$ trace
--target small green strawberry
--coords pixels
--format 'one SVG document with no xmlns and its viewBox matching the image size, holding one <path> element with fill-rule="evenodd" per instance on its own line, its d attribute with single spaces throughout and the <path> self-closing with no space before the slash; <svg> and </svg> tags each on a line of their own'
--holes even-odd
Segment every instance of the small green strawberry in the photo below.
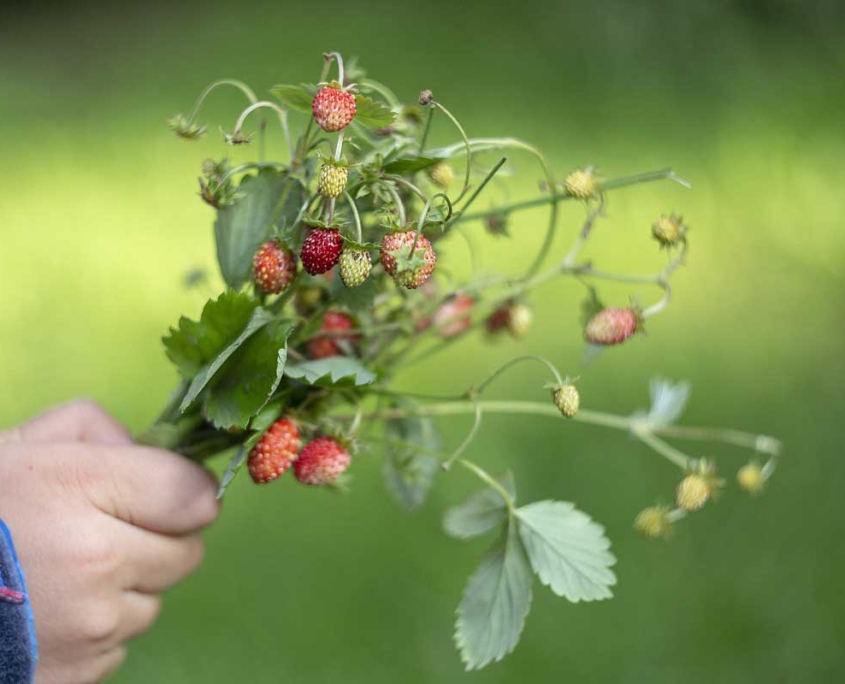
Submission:
<svg viewBox="0 0 845 684">
<path fill-rule="evenodd" d="M 368 250 L 356 247 L 346 244 L 341 254 L 339 260 L 340 276 L 345 286 L 351 288 L 357 287 L 364 283 L 368 277 L 372 269 L 372 257 Z"/>
</svg>

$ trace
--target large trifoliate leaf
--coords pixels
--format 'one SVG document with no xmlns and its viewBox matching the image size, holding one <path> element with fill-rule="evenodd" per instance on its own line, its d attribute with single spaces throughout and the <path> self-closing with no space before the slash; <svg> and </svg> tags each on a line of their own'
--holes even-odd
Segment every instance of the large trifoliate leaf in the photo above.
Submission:
<svg viewBox="0 0 845 684">
<path fill-rule="evenodd" d="M 532 593 L 532 577 L 531 570 L 514 525 L 508 524 L 501 539 L 494 546 L 470 579 L 459 607 L 455 635 L 455 640 L 467 670 L 479 669 L 492 662 L 500 660 L 514 649 L 521 635 L 530 606 Z"/>
<path fill-rule="evenodd" d="M 204 366 L 196 373 L 180 406 L 181 411 L 186 411 L 228 359 L 254 334 L 272 320 L 272 314 L 263 308 L 255 307 L 247 323 L 236 337 L 224 347 Z"/>
<path fill-rule="evenodd" d="M 246 294 L 226 292 L 217 299 L 207 302 L 203 310 L 199 322 L 182 317 L 177 328 L 171 328 L 169 333 L 163 340 L 167 355 L 178 368 L 182 376 L 190 380 L 207 364 L 211 361 L 239 336 L 247 325 L 258 303 Z"/>
<path fill-rule="evenodd" d="M 446 511 L 443 524 L 445 532 L 450 536 L 461 539 L 466 539 L 486 533 L 505 522 L 508 514 L 506 502 L 500 493 L 491 487 L 481 492 L 472 495 L 462 504 Z M 499 481 L 511 497 L 512 501 L 516 501 L 516 492 L 514 479 L 511 472 L 507 472 Z"/>
<path fill-rule="evenodd" d="M 542 501 L 519 508 L 516 513 L 520 534 L 532 566 L 543 583 L 551 588 L 554 593 L 573 602 L 605 599 L 613 597 L 609 587 L 616 583 L 616 576 L 609 568 L 617 561 L 609 549 L 610 541 L 604 534 L 604 529 L 587 515 L 574 507 L 570 502 Z"/>
<path fill-rule="evenodd" d="M 353 384 L 358 386 L 372 384 L 376 379 L 376 375 L 362 365 L 360 361 L 351 357 L 335 356 L 323 359 L 307 361 L 293 365 L 288 365 L 285 372 L 288 377 L 301 380 L 312 385 L 329 385 L 343 383 Z"/>
<path fill-rule="evenodd" d="M 388 422 L 386 428 L 387 437 L 403 442 L 408 442 L 409 446 L 388 443 L 384 464 L 384 473 L 387 489 L 400 505 L 410 511 L 418 509 L 425 501 L 440 467 L 441 460 L 430 454 L 422 452 L 409 445 L 417 445 L 427 450 L 438 451 L 441 447 L 439 435 L 432 420 L 425 417 L 411 416 L 405 419 Z"/>
<path fill-rule="evenodd" d="M 273 236 L 275 223 L 292 224 L 299 211 L 304 198 L 304 189 L 300 182 L 276 171 L 264 169 L 257 176 L 249 175 L 243 178 L 238 191 L 242 196 L 238 202 L 218 211 L 214 226 L 218 260 L 223 278 L 231 288 L 238 289 L 249 281 L 252 267 L 252 260 L 259 247 Z"/>
<path fill-rule="evenodd" d="M 284 322 L 272 322 L 256 333 L 235 352 L 215 380 L 204 409 L 207 419 L 216 427 L 225 429 L 246 428 L 252 418 L 268 401 L 278 387 L 283 377 L 287 356 L 287 340 L 294 327 Z"/>
</svg>

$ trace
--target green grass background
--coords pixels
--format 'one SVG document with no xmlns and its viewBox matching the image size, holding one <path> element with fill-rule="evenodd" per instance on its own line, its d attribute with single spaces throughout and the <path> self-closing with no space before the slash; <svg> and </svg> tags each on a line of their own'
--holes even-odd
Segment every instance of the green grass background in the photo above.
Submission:
<svg viewBox="0 0 845 684">
<path fill-rule="evenodd" d="M 477 485 L 459 473 L 441 480 L 426 509 L 411 517 L 399 511 L 383 490 L 377 455 L 359 458 L 353 495 L 339 498 L 284 483 L 258 490 L 243 479 L 234 485 L 208 541 L 207 563 L 195 578 L 171 593 L 157 628 L 138 641 L 116 682 L 410 682 L 837 682 L 845 677 L 845 609 L 840 578 L 843 564 L 843 328 L 845 241 L 842 13 L 833 2 L 348 3 L 315 3 L 30 6 L 8 12 L 0 27 L 0 424 L 11 425 L 56 402 L 91 395 L 136 430 L 150 422 L 176 380 L 158 339 L 178 315 L 198 313 L 206 293 L 184 290 L 181 277 L 191 266 L 213 267 L 212 212 L 195 197 L 200 160 L 225 153 L 216 133 L 193 146 L 173 139 L 163 121 L 189 106 L 203 85 L 219 76 L 241 77 L 262 92 L 275 83 L 315 80 L 323 49 L 359 55 L 371 73 L 409 100 L 426 86 L 462 120 L 471 135 L 513 135 L 546 149 L 558 174 L 591 162 L 610 177 L 672 165 L 695 185 L 692 191 L 662 183 L 614 192 L 587 254 L 604 268 L 647 273 L 664 263 L 647 230 L 659 212 L 680 211 L 692 226 L 689 265 L 677 274 L 674 303 L 641 337 L 582 369 L 577 307 L 584 290 L 574 281 L 555 282 L 536 294 L 537 324 L 524 342 L 492 345 L 473 339 L 451 349 L 433 369 L 416 367 L 401 382 L 424 391 L 460 392 L 496 364 L 519 353 L 542 352 L 571 375 L 582 374 L 583 406 L 624 413 L 646 406 L 650 376 L 690 379 L 695 389 L 684 423 L 731 426 L 778 435 L 788 452 L 763 498 L 751 501 L 733 485 L 733 473 L 749 455 L 727 446 L 688 445 L 692 453 L 716 457 L 729 483 L 722 500 L 684 522 L 671 543 L 646 544 L 630 530 L 635 512 L 660 497 L 670 498 L 678 471 L 623 434 L 535 417 L 488 420 L 470 455 L 494 472 L 513 467 L 523 501 L 554 497 L 573 501 L 605 524 L 619 559 L 616 599 L 599 604 L 570 605 L 538 585 L 522 643 L 510 658 L 478 674 L 464 674 L 451 641 L 454 608 L 486 542 L 457 543 L 438 531 L 441 511 Z M 540 243 L 546 215 L 539 209 L 515 217 L 511 242 L 483 240 L 485 268 L 517 271 Z M 506 375 L 493 393 L 500 397 L 545 398 L 539 369 Z M 530 159 L 513 156 L 512 198 L 531 196 L 540 175 Z M 203 118 L 230 129 L 241 104 L 236 93 L 218 93 Z M 556 253 L 563 253 L 584 212 L 570 203 L 564 207 Z M 631 293 L 652 301 L 650 290 L 601 286 L 607 301 L 624 304 Z M 468 422 L 458 417 L 442 422 L 448 445 L 458 443 Z M 457 242 L 444 259 L 451 269 L 466 256 Z M 456 137 L 441 120 L 434 136 L 443 143 Z"/>
</svg>

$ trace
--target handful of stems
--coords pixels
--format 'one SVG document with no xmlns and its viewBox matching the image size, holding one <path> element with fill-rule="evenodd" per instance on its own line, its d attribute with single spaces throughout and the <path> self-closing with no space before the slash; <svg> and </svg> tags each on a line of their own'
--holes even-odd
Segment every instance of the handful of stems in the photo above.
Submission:
<svg viewBox="0 0 845 684">
<path fill-rule="evenodd" d="M 190 114 L 174 116 L 169 122 L 176 135 L 193 141 L 207 132 L 197 118 L 208 95 L 222 87 L 238 89 L 249 102 L 223 137 L 228 145 L 256 144 L 258 160 L 233 166 L 226 158 L 204 162 L 199 195 L 216 210 L 214 229 L 220 270 L 228 290 L 206 304 L 198 321 L 182 318 L 163 341 L 183 380 L 170 403 L 143 439 L 200 460 L 228 452 L 232 459 L 221 480 L 220 497 L 245 466 L 256 484 L 272 483 L 289 470 L 301 484 L 337 490 L 345 488 L 359 453 L 381 447 L 388 490 L 410 511 L 422 505 L 438 476 L 457 469 L 480 479 L 483 490 L 445 513 L 444 531 L 460 540 L 495 532 L 496 540 L 468 584 L 458 610 L 455 639 L 466 669 L 482 668 L 514 650 L 530 607 L 534 573 L 552 592 L 574 602 L 611 598 L 615 560 L 603 528 L 570 503 L 550 500 L 518 505 L 513 474 L 495 478 L 468 454 L 487 414 L 535 414 L 628 432 L 682 471 L 673 503 L 645 508 L 636 519 L 635 528 L 647 537 L 665 537 L 684 516 L 701 508 L 722 486 L 712 459 L 691 457 L 666 440 L 690 440 L 746 446 L 756 456 L 737 473 L 740 486 L 758 494 L 773 471 L 782 446 L 775 438 L 729 429 L 676 426 L 690 392 L 687 384 L 653 380 L 651 410 L 624 416 L 583 408 L 576 380 L 564 375 L 550 359 L 520 355 L 454 396 L 420 396 L 393 389 L 404 368 L 428 359 L 483 327 L 489 337 L 523 337 L 532 323 L 531 295 L 536 289 L 570 277 L 588 289 L 582 312 L 588 354 L 627 343 L 670 305 L 671 278 L 688 253 L 688 229 L 679 215 L 659 216 L 650 234 L 668 255 L 664 270 L 647 276 L 602 271 L 580 255 L 602 215 L 607 195 L 618 188 L 659 181 L 689 184 L 669 169 L 612 179 L 600 178 L 592 168 L 575 169 L 560 181 L 538 148 L 514 138 L 470 138 L 456 117 L 427 90 L 412 104 L 401 103 L 393 91 L 335 53 L 326 53 L 317 84 L 276 86 L 265 101 L 239 80 L 220 80 L 206 87 Z M 460 283 L 444 276 L 443 261 L 456 237 L 467 241 L 471 255 L 478 255 L 477 224 L 501 238 L 513 213 L 547 205 L 548 221 L 539 251 L 519 276 L 474 274 Z M 477 211 L 476 202 L 514 154 L 534 157 L 543 180 L 537 198 Z M 536 401 L 488 400 L 484 393 L 503 372 L 524 363 L 540 364 L 549 379 Z M 654 289 L 654 302 L 607 307 L 600 301 L 597 287 L 603 280 Z M 587 215 L 566 252 L 552 253 L 561 202 L 581 202 Z M 443 446 L 437 433 L 436 418 L 467 413 L 472 424 L 460 444 Z M 266 118 L 260 118 L 254 134 L 246 126 L 265 114 L 280 125 L 288 153 L 282 161 L 266 158 Z M 429 146 L 429 133 L 435 125 L 452 126 L 459 140 L 439 149 Z M 304 124 L 298 136 L 290 128 L 295 117 Z"/>
</svg>

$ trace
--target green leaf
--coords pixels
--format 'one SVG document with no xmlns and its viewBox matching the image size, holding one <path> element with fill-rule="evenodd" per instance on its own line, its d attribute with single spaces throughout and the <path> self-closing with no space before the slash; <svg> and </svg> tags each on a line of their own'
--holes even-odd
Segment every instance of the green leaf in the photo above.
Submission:
<svg viewBox="0 0 845 684">
<path fill-rule="evenodd" d="M 300 85 L 278 85 L 270 89 L 270 92 L 279 99 L 282 104 L 287 108 L 307 114 L 311 115 L 313 99 L 316 92 L 316 87 L 312 85 L 302 84 Z"/>
<path fill-rule="evenodd" d="M 395 116 L 388 106 L 380 102 L 375 101 L 365 95 L 357 94 L 355 98 L 356 102 L 356 113 L 353 121 L 365 126 L 380 128 L 391 125 L 395 120 Z"/>
<path fill-rule="evenodd" d="M 455 634 L 455 641 L 467 670 L 479 669 L 492 662 L 500 660 L 514 649 L 519 640 L 530 606 L 532 594 L 532 579 L 531 570 L 514 525 L 508 524 L 501 539 L 493 547 L 469 581 L 459 608 Z"/>
<path fill-rule="evenodd" d="M 383 171 L 390 174 L 397 174 L 401 175 L 415 173 L 425 169 L 441 161 L 440 159 L 431 157 L 415 157 L 411 158 L 399 158 L 384 165 Z"/>
<path fill-rule="evenodd" d="M 287 340 L 294 326 L 284 323 L 269 324 L 250 338 L 232 357 L 226 364 L 211 390 L 204 411 L 207 418 L 215 427 L 226 429 L 246 428 L 253 416 L 264 407 L 281 382 L 287 358 Z"/>
<path fill-rule="evenodd" d="M 253 432 L 237 452 L 230 462 L 226 470 L 221 477 L 216 498 L 221 499 L 232 482 L 245 464 L 249 453 L 264 433 L 281 415 L 285 406 L 282 401 L 275 401 L 265 406 L 253 419 L 251 426 Z"/>
<path fill-rule="evenodd" d="M 573 602 L 607 599 L 613 597 L 609 587 L 616 583 L 616 576 L 609 568 L 617 561 L 609 549 L 610 541 L 604 534 L 604 529 L 587 515 L 574 507 L 570 502 L 542 501 L 528 505 L 516 510 L 520 534 L 534 570 L 544 584 L 550 587 L 554 593 Z"/>
<path fill-rule="evenodd" d="M 176 365 L 184 378 L 191 379 L 210 361 L 214 358 L 242 332 L 259 303 L 246 294 L 225 291 L 217 300 L 210 300 L 204 307 L 199 321 L 192 321 L 186 317 L 182 317 L 177 328 L 171 328 L 169 333 L 163 340 L 167 355 Z"/>
<path fill-rule="evenodd" d="M 390 438 L 409 443 L 409 446 L 389 444 L 385 454 L 384 473 L 387 488 L 396 501 L 407 510 L 412 511 L 417 509 L 425 502 L 440 468 L 440 459 L 410 446 L 417 445 L 427 450 L 438 451 L 441 447 L 440 439 L 432 419 L 426 417 L 412 416 L 401 420 L 389 421 L 386 426 L 386 435 Z"/>
<path fill-rule="evenodd" d="M 379 291 L 378 278 L 370 277 L 357 287 L 351 288 L 344 285 L 340 276 L 339 269 L 335 269 L 336 271 L 330 287 L 331 298 L 337 305 L 348 310 L 355 315 L 371 311 L 373 302 Z"/>
<path fill-rule="evenodd" d="M 492 487 L 472 495 L 461 505 L 448 509 L 445 514 L 443 523 L 445 532 L 450 536 L 460 539 L 467 539 L 487 533 L 506 521 L 508 516 L 507 505 L 501 494 Z M 512 474 L 509 470 L 499 481 L 515 502 L 516 492 L 514 479 Z"/>
<path fill-rule="evenodd" d="M 236 203 L 219 210 L 214 226 L 218 260 L 223 278 L 232 289 L 238 289 L 250 280 L 253 256 L 263 243 L 273 236 L 275 223 L 282 221 L 292 224 L 304 200 L 304 189 L 299 181 L 272 170 L 263 170 L 256 176 L 245 176 L 238 190 L 244 196 Z"/>
<path fill-rule="evenodd" d="M 244 444 L 238 450 L 230 462 L 226 470 L 221 477 L 217 493 L 217 500 L 221 499 L 232 482 L 240 471 L 247 460 L 250 449 Z"/>
<path fill-rule="evenodd" d="M 295 379 L 299 379 L 311 385 L 330 385 L 345 382 L 359 386 L 371 384 L 376 380 L 376 375 L 361 364 L 357 359 L 343 356 L 335 356 L 323 359 L 308 361 L 289 366 L 284 370 L 287 376 Z"/>
<path fill-rule="evenodd" d="M 272 314 L 263 308 L 258 307 L 253 310 L 249 320 L 238 336 L 223 348 L 211 361 L 201 368 L 194 377 L 180 406 L 182 412 L 186 411 L 228 359 L 240 348 L 243 343 L 274 318 Z"/>
</svg>

